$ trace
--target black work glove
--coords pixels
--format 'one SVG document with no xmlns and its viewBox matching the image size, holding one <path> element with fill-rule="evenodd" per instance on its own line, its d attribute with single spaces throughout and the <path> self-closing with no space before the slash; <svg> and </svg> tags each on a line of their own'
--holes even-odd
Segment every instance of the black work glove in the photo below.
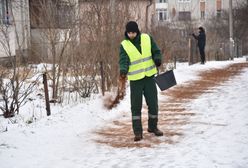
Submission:
<svg viewBox="0 0 248 168">
<path fill-rule="evenodd" d="M 120 70 L 120 77 L 122 78 L 126 78 L 127 74 L 127 72 L 123 70 Z"/>
<path fill-rule="evenodd" d="M 154 62 L 157 68 L 158 67 L 161 65 L 161 60 L 159 59 L 155 59 Z"/>
</svg>

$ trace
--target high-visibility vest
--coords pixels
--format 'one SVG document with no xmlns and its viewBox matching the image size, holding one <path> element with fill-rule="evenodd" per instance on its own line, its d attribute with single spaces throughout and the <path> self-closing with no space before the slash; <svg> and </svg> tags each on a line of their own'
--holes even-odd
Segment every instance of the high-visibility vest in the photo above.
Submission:
<svg viewBox="0 0 248 168">
<path fill-rule="evenodd" d="M 132 43 L 131 41 L 127 40 L 123 40 L 121 43 L 121 44 L 126 52 L 130 60 L 130 63 L 128 73 L 128 80 L 134 81 L 137 80 L 144 78 L 146 76 L 150 77 L 151 76 L 157 73 L 157 71 L 156 67 L 152 58 L 151 47 L 151 40 L 149 35 L 147 34 L 141 34 L 141 54 L 138 50 Z"/>
</svg>

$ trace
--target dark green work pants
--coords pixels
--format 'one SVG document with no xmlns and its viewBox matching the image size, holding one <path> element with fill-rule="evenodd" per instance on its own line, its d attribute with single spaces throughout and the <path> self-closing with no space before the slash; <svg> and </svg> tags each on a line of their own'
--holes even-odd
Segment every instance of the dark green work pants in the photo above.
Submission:
<svg viewBox="0 0 248 168">
<path fill-rule="evenodd" d="M 157 128 L 158 114 L 158 105 L 157 90 L 155 82 L 152 75 L 152 77 L 146 77 L 142 79 L 135 81 L 130 81 L 131 98 L 131 102 L 132 120 L 133 131 L 135 135 L 140 134 L 142 134 L 143 129 L 142 128 L 142 120 L 141 116 L 142 102 L 143 95 L 144 95 L 146 102 L 148 106 L 148 117 L 149 115 L 148 124 L 148 128 L 152 130 Z"/>
</svg>

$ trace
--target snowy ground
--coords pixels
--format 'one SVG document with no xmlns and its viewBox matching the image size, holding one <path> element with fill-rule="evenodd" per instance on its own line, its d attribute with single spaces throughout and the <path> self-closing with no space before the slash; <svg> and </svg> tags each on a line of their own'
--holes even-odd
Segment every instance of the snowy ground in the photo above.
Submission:
<svg viewBox="0 0 248 168">
<path fill-rule="evenodd" d="M 76 105 L 58 106 L 52 106 L 52 115 L 46 118 L 44 109 L 40 107 L 44 102 L 39 99 L 37 100 L 40 106 L 33 104 L 26 105 L 23 110 L 27 111 L 16 117 L 17 123 L 13 124 L 8 120 L 0 119 L 0 168 L 46 168 L 50 167 L 55 168 L 126 168 L 197 168 L 248 168 L 248 104 L 247 100 L 248 94 L 248 67 L 240 75 L 227 82 L 220 86 L 216 87 L 213 93 L 204 94 L 186 106 L 197 114 L 191 118 L 191 123 L 184 126 L 185 134 L 178 144 L 161 144 L 152 148 L 115 148 L 105 145 L 96 143 L 93 139 L 98 135 L 93 133 L 95 129 L 100 128 L 110 121 L 117 120 L 125 114 L 130 115 L 129 95 L 128 94 L 118 107 L 110 111 L 103 109 L 101 96 L 96 96 L 92 99 Z M 221 68 L 235 62 L 244 62 L 244 59 L 238 59 L 234 61 L 209 62 L 205 65 L 196 65 L 178 64 L 175 73 L 176 78 L 179 85 L 184 83 L 193 79 L 197 79 L 198 72 L 214 68 Z M 39 119 L 31 124 L 26 124 L 26 119 L 31 118 L 33 114 L 37 115 Z M 9 131 L 4 132 L 5 128 Z"/>
</svg>

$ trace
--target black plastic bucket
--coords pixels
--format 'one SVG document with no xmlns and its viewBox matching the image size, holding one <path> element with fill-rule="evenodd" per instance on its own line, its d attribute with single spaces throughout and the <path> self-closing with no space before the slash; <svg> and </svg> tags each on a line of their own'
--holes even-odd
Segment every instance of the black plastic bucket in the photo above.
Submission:
<svg viewBox="0 0 248 168">
<path fill-rule="evenodd" d="M 174 70 L 171 70 L 167 71 L 154 77 L 154 79 L 161 91 L 163 91 L 170 88 L 171 87 L 177 84 L 175 78 L 173 71 Z"/>
</svg>

